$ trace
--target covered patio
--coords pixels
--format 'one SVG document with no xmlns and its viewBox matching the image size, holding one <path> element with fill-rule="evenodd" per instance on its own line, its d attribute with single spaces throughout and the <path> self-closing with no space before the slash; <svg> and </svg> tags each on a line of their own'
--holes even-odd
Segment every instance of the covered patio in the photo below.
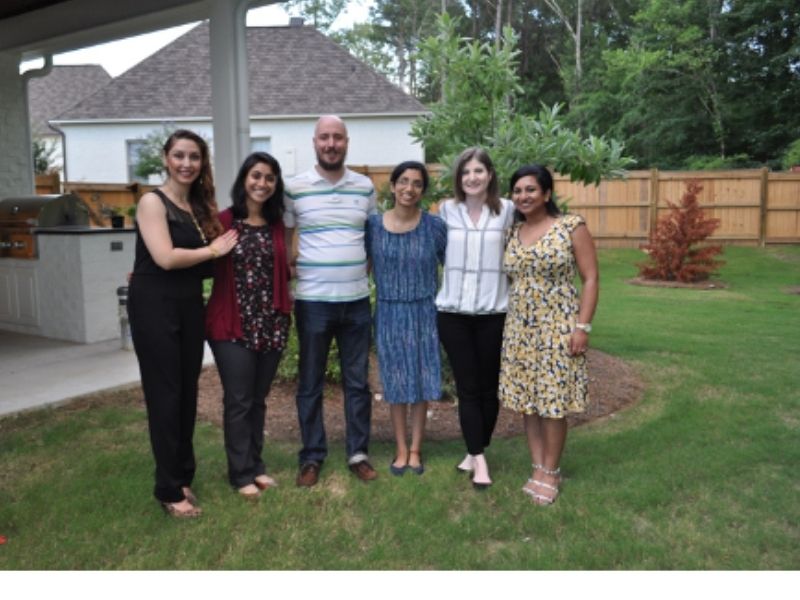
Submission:
<svg viewBox="0 0 800 600">
<path fill-rule="evenodd" d="M 230 188 L 232 175 L 249 149 L 248 83 L 245 47 L 245 25 L 247 10 L 276 2 L 267 0 L 141 0 L 135 2 L 107 2 L 103 0 L 5 0 L 0 8 L 0 198 L 27 196 L 35 194 L 28 109 L 27 84 L 30 79 L 46 75 L 52 67 L 52 55 L 195 21 L 208 20 L 210 29 L 213 136 L 219 187 Z M 119 339 L 82 344 L 0 330 L 0 416 L 58 403 L 100 390 L 135 384 L 139 379 L 137 361 L 132 351 L 122 349 Z M 43 67 L 20 74 L 20 62 L 42 58 Z M 206 362 L 211 358 L 207 351 Z"/>
</svg>

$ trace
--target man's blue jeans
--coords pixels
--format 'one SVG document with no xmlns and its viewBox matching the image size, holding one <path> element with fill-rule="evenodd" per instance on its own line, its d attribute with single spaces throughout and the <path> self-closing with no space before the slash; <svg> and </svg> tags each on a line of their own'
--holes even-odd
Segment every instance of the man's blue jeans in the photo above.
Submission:
<svg viewBox="0 0 800 600">
<path fill-rule="evenodd" d="M 350 302 L 337 302 L 295 301 L 295 313 L 300 352 L 299 361 L 299 380 L 296 402 L 303 447 L 299 453 L 299 465 L 311 462 L 322 463 L 328 454 L 323 418 L 323 389 L 326 365 L 332 340 L 336 339 L 339 352 L 343 386 L 346 429 L 346 451 L 349 463 L 366 459 L 370 432 L 371 408 L 371 395 L 368 384 L 368 359 L 371 335 L 371 316 L 369 298 Z"/>
</svg>

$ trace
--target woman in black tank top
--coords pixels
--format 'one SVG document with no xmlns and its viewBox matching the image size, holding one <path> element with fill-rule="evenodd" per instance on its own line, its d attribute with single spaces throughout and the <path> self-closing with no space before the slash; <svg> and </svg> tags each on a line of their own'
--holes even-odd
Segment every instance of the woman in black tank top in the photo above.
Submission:
<svg viewBox="0 0 800 600">
<path fill-rule="evenodd" d="M 154 495 L 168 514 L 177 517 L 198 517 L 201 513 L 191 489 L 195 468 L 192 440 L 196 413 L 198 380 L 203 357 L 204 313 L 201 281 L 210 275 L 211 260 L 229 253 L 238 241 L 234 231 L 224 233 L 216 215 L 216 205 L 207 143 L 195 133 L 177 129 L 164 144 L 164 159 L 167 175 L 165 183 L 154 191 L 143 195 L 138 204 L 136 218 L 137 237 L 134 270 L 130 281 L 128 309 L 134 346 L 138 359 L 147 412 L 151 444 L 156 464 Z"/>
</svg>

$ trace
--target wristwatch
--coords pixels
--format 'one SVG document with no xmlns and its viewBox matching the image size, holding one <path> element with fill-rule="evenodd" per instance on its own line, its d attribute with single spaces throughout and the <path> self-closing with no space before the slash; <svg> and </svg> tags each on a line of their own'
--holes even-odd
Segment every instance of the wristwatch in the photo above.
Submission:
<svg viewBox="0 0 800 600">
<path fill-rule="evenodd" d="M 575 323 L 575 328 L 583 331 L 588 334 L 592 331 L 592 327 L 590 323 Z"/>
</svg>

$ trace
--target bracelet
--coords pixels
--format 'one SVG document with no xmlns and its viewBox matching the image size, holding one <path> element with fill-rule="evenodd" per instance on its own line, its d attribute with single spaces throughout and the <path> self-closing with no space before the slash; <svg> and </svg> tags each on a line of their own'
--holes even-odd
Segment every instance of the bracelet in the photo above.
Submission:
<svg viewBox="0 0 800 600">
<path fill-rule="evenodd" d="M 210 245 L 209 244 L 208 248 L 211 254 L 213 259 L 215 259 L 219 257 L 219 253 Z"/>
<path fill-rule="evenodd" d="M 592 328 L 591 324 L 589 323 L 575 323 L 575 328 L 583 331 L 587 334 L 591 332 Z"/>
</svg>

